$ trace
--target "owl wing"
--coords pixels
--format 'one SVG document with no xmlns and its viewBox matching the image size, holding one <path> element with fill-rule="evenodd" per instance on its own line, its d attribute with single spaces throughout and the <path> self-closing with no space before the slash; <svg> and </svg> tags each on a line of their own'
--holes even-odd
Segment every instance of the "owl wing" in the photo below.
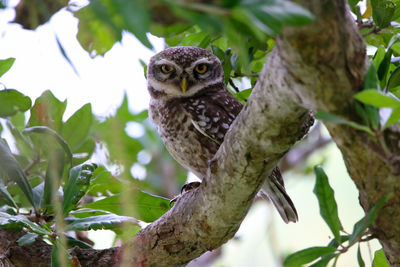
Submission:
<svg viewBox="0 0 400 267">
<path fill-rule="evenodd" d="M 222 143 L 225 135 L 231 124 L 244 106 L 232 95 L 225 89 L 214 92 L 208 94 L 204 94 L 193 98 L 186 102 L 186 109 L 190 115 L 193 125 L 198 131 L 218 144 Z"/>
</svg>

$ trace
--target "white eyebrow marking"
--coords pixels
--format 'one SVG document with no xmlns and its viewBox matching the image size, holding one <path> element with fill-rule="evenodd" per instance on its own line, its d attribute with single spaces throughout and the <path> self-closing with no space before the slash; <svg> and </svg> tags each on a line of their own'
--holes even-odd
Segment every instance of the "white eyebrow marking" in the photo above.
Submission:
<svg viewBox="0 0 400 267">
<path fill-rule="evenodd" d="M 158 65 L 162 65 L 164 64 L 171 65 L 177 70 L 182 70 L 182 68 L 173 62 L 166 59 L 162 59 L 155 62 Z"/>
<path fill-rule="evenodd" d="M 214 62 L 212 61 L 207 58 L 202 58 L 194 62 L 190 65 L 191 66 L 185 69 L 186 70 L 191 70 L 197 65 L 201 63 L 210 64 L 211 64 Z"/>
</svg>

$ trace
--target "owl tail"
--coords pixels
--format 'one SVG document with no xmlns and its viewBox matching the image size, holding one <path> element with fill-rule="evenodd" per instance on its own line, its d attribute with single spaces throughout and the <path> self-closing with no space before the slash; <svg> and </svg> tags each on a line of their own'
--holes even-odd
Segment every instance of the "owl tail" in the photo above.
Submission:
<svg viewBox="0 0 400 267">
<path fill-rule="evenodd" d="M 278 211 L 283 220 L 287 223 L 292 222 L 298 222 L 298 217 L 296 209 L 292 201 L 286 192 L 283 181 L 282 176 L 278 167 L 275 168 L 267 179 L 262 187 L 260 194 L 263 198 L 268 199 L 272 202 Z"/>
</svg>

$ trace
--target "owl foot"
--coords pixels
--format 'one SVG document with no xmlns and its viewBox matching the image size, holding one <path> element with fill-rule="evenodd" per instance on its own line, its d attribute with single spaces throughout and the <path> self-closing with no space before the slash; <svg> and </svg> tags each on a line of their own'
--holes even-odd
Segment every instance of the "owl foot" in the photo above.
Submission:
<svg viewBox="0 0 400 267">
<path fill-rule="evenodd" d="M 181 194 L 177 196 L 170 200 L 169 204 L 171 207 L 174 202 L 175 202 L 185 193 L 200 186 L 201 182 L 192 182 L 190 183 L 184 184 L 181 189 Z"/>
</svg>

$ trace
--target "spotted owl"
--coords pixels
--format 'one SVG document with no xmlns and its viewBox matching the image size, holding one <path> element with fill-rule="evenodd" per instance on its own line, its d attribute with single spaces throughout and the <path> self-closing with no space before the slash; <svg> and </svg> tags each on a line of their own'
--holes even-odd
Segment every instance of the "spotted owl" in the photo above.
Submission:
<svg viewBox="0 0 400 267">
<path fill-rule="evenodd" d="M 196 47 L 171 47 L 157 54 L 151 58 L 147 71 L 148 89 L 151 97 L 149 109 L 149 117 L 155 125 L 162 140 L 172 157 L 188 170 L 192 172 L 201 179 L 206 175 L 209 160 L 211 160 L 223 141 L 224 137 L 230 126 L 244 106 L 226 88 L 224 81 L 224 75 L 221 63 L 217 57 L 207 50 Z M 282 178 L 279 170 L 276 166 L 263 187 L 265 192 L 261 192 L 262 197 L 268 196 L 285 222 L 297 222 L 297 212 L 291 200 L 285 191 Z"/>
</svg>

